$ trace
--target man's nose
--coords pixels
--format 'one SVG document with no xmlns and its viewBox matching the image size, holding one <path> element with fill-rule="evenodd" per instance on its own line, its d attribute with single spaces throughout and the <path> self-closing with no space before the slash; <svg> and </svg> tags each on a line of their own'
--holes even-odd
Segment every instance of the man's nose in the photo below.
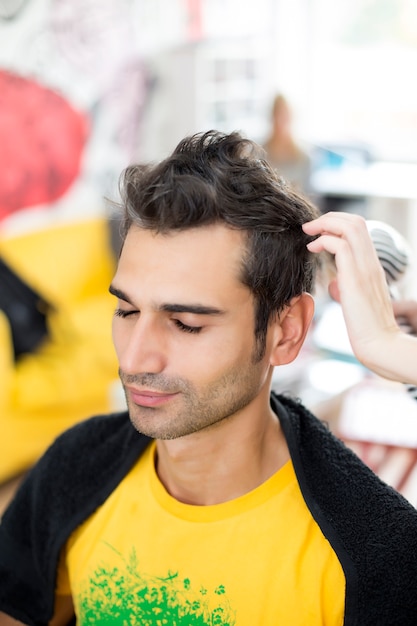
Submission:
<svg viewBox="0 0 417 626">
<path fill-rule="evenodd" d="M 134 323 L 129 331 L 121 349 L 119 353 L 119 364 L 122 371 L 128 374 L 149 373 L 159 373 L 165 369 L 167 361 L 167 340 L 163 323 L 149 318 L 141 314 Z"/>
</svg>

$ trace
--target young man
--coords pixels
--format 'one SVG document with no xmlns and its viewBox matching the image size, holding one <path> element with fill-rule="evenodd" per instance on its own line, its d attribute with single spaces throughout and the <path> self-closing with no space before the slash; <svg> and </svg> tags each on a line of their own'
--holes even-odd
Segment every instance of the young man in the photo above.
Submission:
<svg viewBox="0 0 417 626">
<path fill-rule="evenodd" d="M 257 146 L 237 135 L 212 132 L 185 139 L 167 159 L 155 166 L 127 168 L 124 177 L 125 240 L 110 291 L 118 298 L 112 331 L 129 412 L 92 418 L 63 434 L 36 465 L 4 516 L 0 532 L 0 624 L 66 624 L 75 614 L 79 623 L 271 626 L 282 624 L 318 626 L 414 624 L 417 611 L 417 512 L 400 496 L 381 482 L 297 401 L 269 393 L 273 368 L 296 359 L 313 315 L 312 287 L 315 256 L 308 251 L 302 225 L 317 215 L 315 210 L 281 181 L 261 157 Z"/>
</svg>

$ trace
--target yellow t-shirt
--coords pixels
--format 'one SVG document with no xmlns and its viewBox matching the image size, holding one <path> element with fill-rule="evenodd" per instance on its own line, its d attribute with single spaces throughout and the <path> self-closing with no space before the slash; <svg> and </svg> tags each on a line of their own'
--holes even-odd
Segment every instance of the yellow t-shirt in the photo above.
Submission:
<svg viewBox="0 0 417 626">
<path fill-rule="evenodd" d="M 58 576 L 58 593 L 73 595 L 78 624 L 104 623 L 137 625 L 238 626 L 339 626 L 343 624 L 345 584 L 344 573 L 335 553 L 312 517 L 302 497 L 291 461 L 258 488 L 232 501 L 212 506 L 194 506 L 180 503 L 167 493 L 157 477 L 154 467 L 154 445 L 152 445 L 98 511 L 73 533 L 68 541 Z"/>
</svg>

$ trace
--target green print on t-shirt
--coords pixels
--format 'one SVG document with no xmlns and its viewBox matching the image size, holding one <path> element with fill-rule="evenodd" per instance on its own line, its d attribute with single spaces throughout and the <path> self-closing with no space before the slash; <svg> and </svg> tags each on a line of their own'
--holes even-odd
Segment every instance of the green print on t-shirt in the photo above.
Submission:
<svg viewBox="0 0 417 626">
<path fill-rule="evenodd" d="M 127 560 L 112 547 L 108 546 L 117 556 L 120 562 L 120 567 L 115 565 L 109 566 L 104 565 L 97 568 L 78 597 L 79 614 L 77 623 L 82 625 L 100 623 L 122 624 L 129 626 L 235 626 L 235 614 L 230 608 L 224 585 L 218 585 L 213 591 L 202 587 L 197 591 L 193 587 L 190 579 L 181 577 L 177 571 L 160 577 L 150 576 L 139 571 L 139 564 L 134 548 Z"/>
</svg>

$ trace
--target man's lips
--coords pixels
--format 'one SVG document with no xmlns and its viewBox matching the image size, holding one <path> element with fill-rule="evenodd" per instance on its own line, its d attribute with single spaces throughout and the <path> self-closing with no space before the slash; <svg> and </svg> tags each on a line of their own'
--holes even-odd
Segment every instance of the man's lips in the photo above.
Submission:
<svg viewBox="0 0 417 626">
<path fill-rule="evenodd" d="M 153 407 L 160 406 L 168 402 L 178 394 L 176 393 L 169 393 L 157 391 L 149 390 L 139 390 L 128 386 L 125 388 L 134 404 L 147 407 Z"/>
</svg>

